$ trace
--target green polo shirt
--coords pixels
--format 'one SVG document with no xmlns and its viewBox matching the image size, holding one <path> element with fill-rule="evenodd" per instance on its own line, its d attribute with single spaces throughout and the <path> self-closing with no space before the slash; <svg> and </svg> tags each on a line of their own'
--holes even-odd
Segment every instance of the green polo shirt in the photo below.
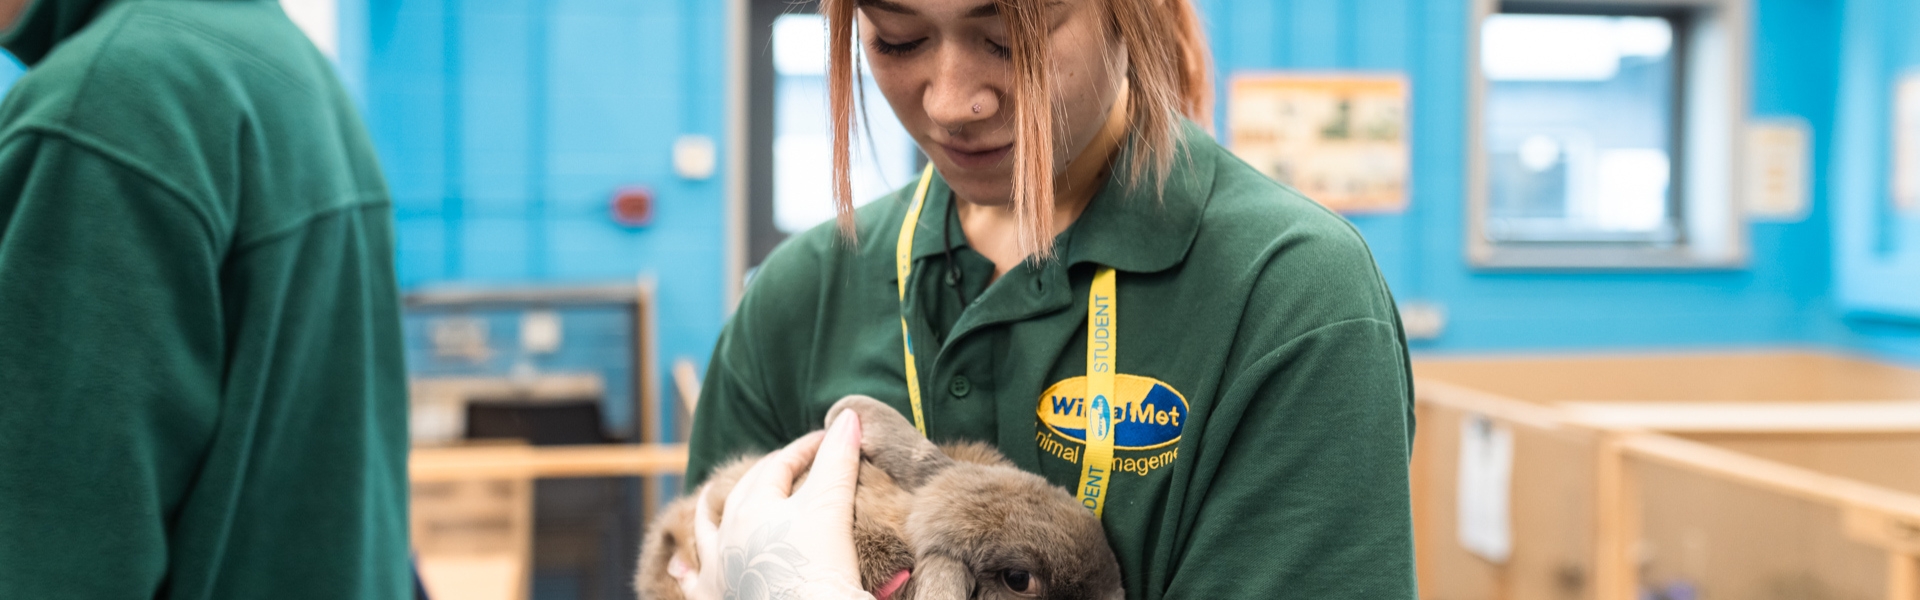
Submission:
<svg viewBox="0 0 1920 600">
<path fill-rule="evenodd" d="M 1292 598 L 1373 600 L 1416 597 L 1408 473 L 1413 428 L 1410 372 L 1397 312 L 1361 236 L 1340 217 L 1260 174 L 1192 126 L 1160 200 L 1151 188 L 1130 189 L 1118 173 L 1057 242 L 1058 260 L 1021 265 L 992 283 L 992 262 L 966 247 L 946 184 L 935 176 L 916 233 L 906 312 L 921 376 L 928 435 L 936 441 L 991 441 L 1016 464 L 1068 489 L 1075 487 L 1083 435 L 1076 424 L 1084 401 L 1088 290 L 1098 264 L 1117 269 L 1117 390 L 1123 414 L 1116 426 L 1115 470 L 1104 520 L 1131 598 Z M 741 452 L 773 449 L 819 426 L 830 404 L 848 394 L 869 394 L 908 414 L 894 259 L 895 240 L 914 191 L 910 185 L 857 211 L 858 247 L 850 246 L 829 223 L 791 239 L 767 258 L 719 341 L 705 381 L 693 432 L 690 482 L 700 482 L 717 463 Z"/>
</svg>

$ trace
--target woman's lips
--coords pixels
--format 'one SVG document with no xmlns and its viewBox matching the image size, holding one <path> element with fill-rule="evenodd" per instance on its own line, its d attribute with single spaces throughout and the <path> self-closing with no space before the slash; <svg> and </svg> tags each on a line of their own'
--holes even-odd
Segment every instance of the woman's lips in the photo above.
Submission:
<svg viewBox="0 0 1920 600">
<path fill-rule="evenodd" d="M 1001 146 L 977 151 L 969 151 L 944 144 L 940 145 L 950 161 L 960 168 L 975 169 L 993 167 L 1002 161 L 1012 149 L 1012 143 Z"/>
</svg>

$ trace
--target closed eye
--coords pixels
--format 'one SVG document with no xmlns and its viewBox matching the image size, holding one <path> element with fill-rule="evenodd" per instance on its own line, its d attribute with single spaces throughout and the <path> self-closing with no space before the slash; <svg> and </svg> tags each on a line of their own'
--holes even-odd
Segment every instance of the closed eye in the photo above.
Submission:
<svg viewBox="0 0 1920 600">
<path fill-rule="evenodd" d="M 876 37 L 871 40 L 871 48 L 877 53 L 888 56 L 901 56 L 911 52 L 923 44 L 927 38 L 923 38 L 899 44 L 891 43 Z"/>
<path fill-rule="evenodd" d="M 1011 51 L 1009 47 L 996 43 L 991 40 L 986 41 L 989 52 L 994 56 L 1003 60 L 1010 60 L 1011 56 Z"/>
</svg>

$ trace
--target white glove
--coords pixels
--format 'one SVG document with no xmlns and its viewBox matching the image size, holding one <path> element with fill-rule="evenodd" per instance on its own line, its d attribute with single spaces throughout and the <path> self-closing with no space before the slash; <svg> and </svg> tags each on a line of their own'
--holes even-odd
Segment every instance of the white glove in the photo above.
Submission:
<svg viewBox="0 0 1920 600">
<path fill-rule="evenodd" d="M 706 501 L 696 502 L 695 541 L 701 567 L 699 574 L 680 579 L 691 600 L 873 600 L 861 587 L 851 532 L 854 490 L 859 468 L 861 429 L 856 412 L 845 410 L 825 433 L 812 433 L 761 459 L 742 477 L 725 500 L 724 521 L 714 528 Z M 812 465 L 806 481 L 796 491 L 791 482 Z"/>
</svg>

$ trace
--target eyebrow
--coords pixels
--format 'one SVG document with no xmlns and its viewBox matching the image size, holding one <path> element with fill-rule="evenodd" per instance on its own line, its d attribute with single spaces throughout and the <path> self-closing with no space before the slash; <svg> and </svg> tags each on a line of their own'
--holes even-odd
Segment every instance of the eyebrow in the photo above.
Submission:
<svg viewBox="0 0 1920 600">
<path fill-rule="evenodd" d="M 914 16 L 920 15 L 917 11 L 910 7 L 888 0 L 858 0 L 858 6 L 878 10 L 900 14 Z M 1000 14 L 998 2 L 988 2 L 988 3 L 977 6 L 963 14 L 962 18 L 976 18 L 991 17 Z"/>
</svg>

